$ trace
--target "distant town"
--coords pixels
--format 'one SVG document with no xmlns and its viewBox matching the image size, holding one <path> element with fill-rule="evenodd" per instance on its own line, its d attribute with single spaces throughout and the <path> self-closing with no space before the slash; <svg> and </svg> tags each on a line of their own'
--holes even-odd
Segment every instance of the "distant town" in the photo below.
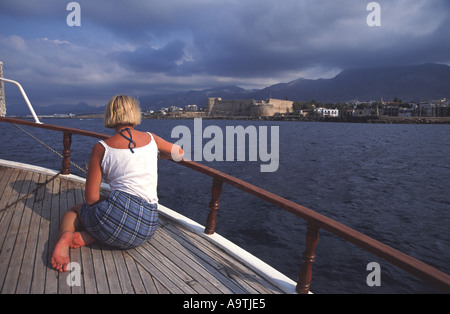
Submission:
<svg viewBox="0 0 450 314">
<path fill-rule="evenodd" d="M 206 108 L 198 105 L 188 105 L 184 107 L 174 106 L 165 107 L 155 111 L 153 110 L 143 112 L 144 117 L 155 118 L 161 118 L 202 117 L 206 118 L 257 119 L 302 120 L 326 118 L 329 120 L 333 118 L 337 120 L 350 120 L 347 118 L 367 118 L 411 118 L 444 118 L 443 121 L 450 121 L 450 101 L 445 98 L 418 103 L 414 102 L 404 102 L 398 98 L 388 101 L 381 99 L 377 101 L 353 101 L 331 104 L 318 102 L 314 100 L 307 102 L 302 102 L 276 99 L 258 100 L 223 100 L 219 98 L 208 98 Z"/>
<path fill-rule="evenodd" d="M 450 100 L 443 99 L 417 103 L 415 102 L 405 102 L 395 97 L 392 101 L 385 101 L 381 99 L 378 101 L 372 101 L 362 102 L 357 100 L 344 103 L 332 104 L 324 104 L 313 101 L 309 102 L 298 102 L 294 103 L 294 111 L 305 116 L 328 116 L 333 117 L 346 116 L 361 117 L 380 116 L 403 117 L 450 117 Z"/>
<path fill-rule="evenodd" d="M 337 121 L 378 122 L 389 121 L 394 122 L 429 123 L 437 122 L 442 123 L 450 123 L 450 101 L 445 98 L 423 102 L 404 102 L 398 98 L 388 101 L 383 100 L 363 101 L 358 100 L 336 103 L 322 103 L 314 100 L 308 101 L 294 101 L 275 99 L 271 98 L 264 100 L 245 99 L 241 100 L 223 100 L 219 98 L 208 98 L 205 105 L 194 104 L 183 106 L 169 105 L 156 110 L 147 110 L 142 112 L 143 118 L 163 119 L 178 118 L 240 119 L 317 121 Z M 40 115 L 43 118 L 101 118 L 104 114 L 76 114 L 71 113 L 67 114 Z"/>
</svg>

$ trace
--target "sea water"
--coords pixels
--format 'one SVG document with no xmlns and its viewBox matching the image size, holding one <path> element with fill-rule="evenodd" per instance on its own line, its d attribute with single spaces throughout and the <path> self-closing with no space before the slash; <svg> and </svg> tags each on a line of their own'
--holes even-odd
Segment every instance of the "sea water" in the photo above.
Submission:
<svg viewBox="0 0 450 314">
<path fill-rule="evenodd" d="M 260 163 L 247 161 L 215 161 L 202 163 L 260 187 L 316 211 L 450 274 L 450 125 L 417 125 L 256 121 L 204 120 L 203 126 L 218 126 L 225 131 L 227 126 L 279 126 L 279 166 L 276 172 L 260 172 Z M 216 231 L 295 280 L 297 275 L 305 242 L 306 222 L 279 208 L 225 184 L 220 199 Z M 316 293 L 434 293 L 438 291 L 398 268 L 326 231 L 321 230 L 314 263 L 311 290 Z M 211 177 L 162 159 L 159 163 L 159 202 L 203 224 L 208 213 L 212 181 Z M 13 126 L 0 122 L 0 158 L 35 164 L 58 170 L 61 165 L 61 159 Z M 179 125 L 194 129 L 193 120 L 162 120 L 144 119 L 137 129 L 152 132 L 169 141 L 176 142 L 171 137 L 172 130 Z M 43 123 L 61 125 L 109 134 L 113 131 L 105 128 L 101 119 L 43 119 Z M 84 167 L 96 139 L 73 135 L 70 160 Z M 29 132 L 58 151 L 62 153 L 62 133 L 25 127 Z M 380 264 L 380 286 L 368 286 L 366 278 L 371 274 L 366 267 L 373 262 Z M 74 174 L 85 175 L 72 167 Z"/>
</svg>

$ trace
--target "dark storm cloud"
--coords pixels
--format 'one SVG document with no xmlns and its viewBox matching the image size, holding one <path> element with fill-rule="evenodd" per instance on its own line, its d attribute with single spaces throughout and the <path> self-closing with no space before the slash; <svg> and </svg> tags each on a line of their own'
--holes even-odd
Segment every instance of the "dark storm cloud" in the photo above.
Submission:
<svg viewBox="0 0 450 314">
<path fill-rule="evenodd" d="M 378 0 L 381 7 L 381 27 L 369 27 L 366 22 L 368 0 L 181 0 L 153 1 L 131 0 L 127 1 L 79 0 L 81 8 L 81 27 L 69 27 L 66 23 L 68 1 L 52 0 L 3 0 L 0 4 L 0 58 L 5 64 L 5 73 L 28 84 L 35 98 L 48 99 L 50 94 L 55 94 L 60 102 L 84 93 L 88 99 L 99 99 L 116 91 L 129 92 L 136 95 L 164 90 L 206 88 L 221 84 L 231 84 L 260 87 L 301 77 L 312 78 L 334 75 L 342 70 L 351 68 L 424 63 L 429 62 L 450 63 L 449 48 L 450 2 L 446 0 Z M 54 87 L 50 93 L 48 85 Z"/>
<path fill-rule="evenodd" d="M 366 22 L 368 1 L 353 0 L 343 1 L 330 0 L 314 1 L 280 1 L 176 1 L 141 5 L 133 1 L 127 3 L 128 9 L 120 6 L 113 8 L 108 15 L 100 20 L 103 24 L 124 38 L 145 38 L 149 43 L 158 45 L 159 41 L 177 40 L 189 61 L 177 63 L 177 71 L 173 72 L 173 61 L 169 69 L 171 73 L 185 74 L 203 74 L 246 78 L 270 76 L 279 77 L 285 72 L 297 72 L 318 66 L 342 69 L 356 67 L 428 62 L 448 62 L 445 52 L 449 41 L 445 41 L 448 24 L 449 3 L 445 1 L 378 1 L 382 7 L 382 27 L 369 27 Z M 133 64 L 133 68 L 143 71 L 162 70 L 143 56 L 139 56 Z M 158 52 L 147 48 L 149 56 Z M 168 66 L 163 58 L 162 67 Z M 165 51 L 164 45 L 158 51 Z M 118 11 L 127 13 L 120 15 Z"/>
<path fill-rule="evenodd" d="M 177 61 L 183 57 L 183 53 L 184 43 L 180 40 L 176 40 L 159 49 L 148 47 L 138 47 L 135 51 L 119 52 L 111 55 L 112 58 L 119 62 L 124 66 L 128 67 L 132 70 L 138 72 L 151 72 L 155 73 L 162 72 L 173 72 L 177 67 Z"/>
</svg>

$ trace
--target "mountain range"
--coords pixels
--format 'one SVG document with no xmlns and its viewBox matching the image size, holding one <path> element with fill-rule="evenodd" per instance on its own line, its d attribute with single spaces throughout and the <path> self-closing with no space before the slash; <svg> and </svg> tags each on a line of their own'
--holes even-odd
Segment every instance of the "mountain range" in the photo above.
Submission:
<svg viewBox="0 0 450 314">
<path fill-rule="evenodd" d="M 287 99 L 295 101 L 309 101 L 313 100 L 330 103 L 345 102 L 357 99 L 363 101 L 384 99 L 390 101 L 396 97 L 404 101 L 424 101 L 443 98 L 450 98 L 450 66 L 439 64 L 422 64 L 424 65 L 347 70 L 330 79 L 320 79 L 314 80 L 301 78 L 287 83 L 281 83 L 259 90 L 246 90 L 236 86 L 227 86 L 223 88 L 210 89 L 199 91 L 193 91 L 168 96 L 157 101 L 153 104 L 166 105 L 205 104 L 206 97 L 220 97 L 224 99 L 265 99 L 269 98 Z"/>
<path fill-rule="evenodd" d="M 446 98 L 450 98 L 450 66 L 441 64 L 430 64 L 421 65 L 347 70 L 330 79 L 320 79 L 314 80 L 301 78 L 290 82 L 277 84 L 258 90 L 246 90 L 236 86 L 227 86 L 218 88 L 174 94 L 158 99 L 148 99 L 148 104 L 157 108 L 173 105 L 199 104 L 201 106 L 205 105 L 207 97 L 220 97 L 224 99 L 265 99 L 270 98 L 287 99 L 295 101 L 308 101 L 315 100 L 319 102 L 331 103 L 344 102 L 355 100 L 365 101 L 382 99 L 386 101 L 391 101 L 396 97 L 406 102 L 414 101 L 418 102 Z"/>
<path fill-rule="evenodd" d="M 315 100 L 319 102 L 331 103 L 344 102 L 355 100 L 365 101 L 382 99 L 389 102 L 396 97 L 406 102 L 415 101 L 417 102 L 445 98 L 450 98 L 450 65 L 428 63 L 420 65 L 361 69 L 345 70 L 333 78 L 327 79 L 318 79 L 314 80 L 301 78 L 287 83 L 281 83 L 257 90 L 248 90 L 235 86 L 226 86 L 217 88 L 155 96 L 143 96 L 139 98 L 142 110 L 157 109 L 173 105 L 178 106 L 184 106 L 190 104 L 196 104 L 201 107 L 205 106 L 207 97 L 220 97 L 224 99 L 265 99 L 270 98 L 287 99 L 295 101 L 308 101 Z M 57 105 L 45 107 L 38 107 L 34 109 L 41 114 L 66 113 L 93 113 L 102 112 L 104 108 L 90 106 L 84 102 L 73 105 Z M 18 114 L 11 111 L 7 106 L 8 114 Z"/>
</svg>

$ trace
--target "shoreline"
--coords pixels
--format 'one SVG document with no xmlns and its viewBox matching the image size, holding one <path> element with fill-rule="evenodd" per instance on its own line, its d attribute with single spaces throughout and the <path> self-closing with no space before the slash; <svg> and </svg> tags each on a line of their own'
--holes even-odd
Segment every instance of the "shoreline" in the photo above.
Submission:
<svg viewBox="0 0 450 314">
<path fill-rule="evenodd" d="M 329 122 L 358 123 L 381 124 L 450 124 L 450 117 L 406 117 L 384 116 L 366 116 L 356 117 L 352 116 L 332 117 L 305 117 L 301 115 L 279 115 L 267 117 L 239 116 L 207 116 L 206 113 L 200 112 L 190 112 L 188 113 L 181 113 L 162 115 L 143 116 L 142 119 L 175 119 L 188 120 L 197 118 L 201 118 L 205 120 L 236 120 L 259 121 L 277 121 L 300 122 Z M 43 116 L 42 119 L 50 119 L 54 118 L 63 119 L 103 119 L 103 114 L 84 114 L 80 115 L 63 117 L 59 116 Z M 30 118 L 28 117 L 23 117 L 17 116 L 17 118 Z"/>
<path fill-rule="evenodd" d="M 201 118 L 205 120 L 236 120 L 259 121 L 279 121 L 302 122 L 332 122 L 355 123 L 387 124 L 450 124 L 450 117 L 403 117 L 381 116 L 373 116 L 355 117 L 351 116 L 345 117 L 305 117 L 301 115 L 282 115 L 267 117 L 237 116 L 208 116 L 204 113 L 192 114 L 194 113 L 182 114 L 175 114 L 148 116 L 144 116 L 143 119 L 188 119 Z M 99 119 L 103 117 L 103 115 L 99 115 Z"/>
</svg>

